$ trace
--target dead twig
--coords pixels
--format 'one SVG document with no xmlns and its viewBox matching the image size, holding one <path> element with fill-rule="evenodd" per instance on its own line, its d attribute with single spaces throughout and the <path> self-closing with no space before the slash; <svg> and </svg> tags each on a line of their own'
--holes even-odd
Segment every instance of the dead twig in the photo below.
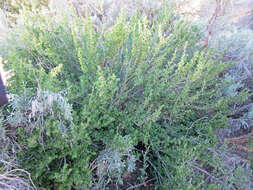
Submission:
<svg viewBox="0 0 253 190">
<path fill-rule="evenodd" d="M 209 19 L 206 31 L 207 31 L 208 35 L 207 33 L 207 36 L 204 41 L 204 46 L 207 47 L 208 47 L 208 44 L 212 35 L 212 31 L 211 30 L 217 18 L 219 13 L 220 13 L 221 9 L 221 0 L 216 0 L 216 7 L 214 12 L 210 19 Z"/>
</svg>

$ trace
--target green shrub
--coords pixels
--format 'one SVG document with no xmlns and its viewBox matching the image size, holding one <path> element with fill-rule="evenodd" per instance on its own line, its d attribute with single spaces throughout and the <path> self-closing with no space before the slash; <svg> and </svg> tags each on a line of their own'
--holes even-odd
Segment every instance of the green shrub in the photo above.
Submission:
<svg viewBox="0 0 253 190">
<path fill-rule="evenodd" d="M 72 108 L 62 94 L 48 91 L 43 91 L 39 89 L 36 95 L 33 95 L 32 92 L 26 89 L 22 95 L 14 96 L 10 105 L 12 110 L 11 114 L 8 119 L 8 122 L 13 126 L 18 127 L 18 134 L 17 141 L 19 144 L 22 151 L 17 155 L 19 159 L 23 159 L 22 163 L 23 167 L 31 172 L 36 182 L 46 187 L 51 187 L 53 186 L 58 189 L 70 189 L 74 183 L 78 187 L 88 186 L 90 182 L 88 165 L 89 159 L 92 154 L 89 150 L 90 140 L 86 133 L 84 127 L 80 133 L 81 126 L 74 125 L 72 121 Z"/>
<path fill-rule="evenodd" d="M 224 94 L 224 90 L 229 83 L 218 75 L 232 65 L 221 61 L 222 56 L 218 57 L 213 49 L 208 50 L 201 47 L 199 43 L 201 36 L 196 26 L 192 26 L 177 17 L 164 5 L 154 18 L 151 23 L 140 13 L 128 19 L 122 13 L 113 26 L 105 30 L 101 29 L 95 29 L 87 12 L 86 19 L 78 18 L 75 14 L 57 15 L 53 17 L 27 12 L 13 30 L 9 37 L 7 42 L 0 52 L 4 58 L 8 60 L 8 67 L 14 74 L 10 80 L 11 85 L 8 91 L 26 99 L 26 109 L 17 109 L 13 103 L 11 107 L 13 115 L 20 114 L 29 121 L 16 124 L 19 129 L 18 142 L 23 147 L 19 155 L 22 159 L 21 164 L 31 172 L 33 177 L 39 186 L 49 188 L 53 186 L 57 189 L 69 189 L 89 186 L 92 178 L 94 184 L 100 182 L 96 175 L 99 169 L 91 171 L 89 164 L 94 160 L 101 160 L 101 155 L 107 151 L 112 155 L 116 152 L 120 171 L 106 168 L 107 173 L 102 175 L 102 180 L 110 178 L 116 181 L 121 181 L 120 176 L 126 168 L 127 159 L 123 156 L 128 147 L 137 147 L 141 142 L 146 148 L 151 147 L 146 155 L 149 165 L 149 173 L 155 177 L 157 189 L 206 189 L 214 186 L 204 182 L 205 174 L 194 170 L 194 163 L 210 164 L 213 160 L 207 149 L 216 142 L 213 130 L 219 127 L 226 127 L 227 117 L 230 113 L 229 106 L 236 102 L 245 100 L 248 96 L 247 90 L 236 94 Z M 49 101 L 47 92 L 58 97 L 48 108 L 44 103 Z M 33 115 L 34 104 L 35 100 L 48 109 L 40 109 Z M 73 105 L 71 117 L 66 117 L 66 101 Z M 126 136 L 131 140 L 124 147 L 119 139 Z M 67 92 L 64 98 L 56 94 L 63 89 Z M 61 123 L 66 127 L 66 132 L 62 134 Z M 30 89 L 29 94 L 21 95 L 26 89 Z M 108 165 L 115 162 L 102 159 Z M 132 156 L 135 149 L 131 150 Z M 38 92 L 35 88 L 39 86 Z"/>
</svg>

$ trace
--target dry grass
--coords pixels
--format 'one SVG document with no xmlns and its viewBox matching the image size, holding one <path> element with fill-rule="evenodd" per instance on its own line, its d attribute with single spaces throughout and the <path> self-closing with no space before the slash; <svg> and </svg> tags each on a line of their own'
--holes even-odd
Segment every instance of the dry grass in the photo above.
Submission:
<svg viewBox="0 0 253 190">
<path fill-rule="evenodd" d="M 0 169 L 0 188 L 3 190 L 35 190 L 37 189 L 34 184 L 31 178 L 30 173 L 22 169 L 13 169 L 9 170 L 9 165 L 7 164 L 6 166 Z"/>
</svg>

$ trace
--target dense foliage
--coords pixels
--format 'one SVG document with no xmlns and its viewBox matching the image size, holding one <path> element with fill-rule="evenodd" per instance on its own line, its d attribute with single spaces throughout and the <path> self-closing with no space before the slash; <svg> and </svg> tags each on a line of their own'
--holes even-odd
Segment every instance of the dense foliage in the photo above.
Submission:
<svg viewBox="0 0 253 190">
<path fill-rule="evenodd" d="M 207 174 L 200 169 L 207 167 L 214 177 L 222 175 L 215 165 L 219 159 L 212 156 L 209 149 L 217 142 L 213 132 L 215 128 L 225 127 L 227 123 L 227 116 L 231 114 L 229 106 L 248 97 L 248 92 L 243 90 L 237 93 L 226 93 L 226 89 L 232 85 L 233 81 L 224 80 L 220 74 L 234 64 L 221 61 L 223 56 L 217 56 L 214 49 L 207 49 L 201 46 L 201 34 L 196 26 L 192 26 L 172 13 L 165 4 L 151 20 L 139 13 L 129 19 L 122 13 L 111 28 L 95 27 L 87 10 L 85 18 L 80 18 L 72 11 L 62 15 L 39 15 L 29 11 L 17 20 L 17 24 L 1 49 L 1 56 L 8 60 L 7 68 L 13 72 L 8 91 L 15 95 L 8 109 L 9 114 L 6 121 L 18 129 L 17 142 L 21 148 L 17 155 L 20 165 L 30 173 L 37 186 L 56 189 L 87 188 L 92 186 L 101 189 L 111 185 L 124 183 L 123 175 L 139 169 L 140 174 L 135 183 L 141 183 L 147 180 L 154 180 L 157 189 L 193 190 L 200 189 L 224 189 L 232 184 L 222 184 L 214 178 L 207 184 Z"/>
</svg>

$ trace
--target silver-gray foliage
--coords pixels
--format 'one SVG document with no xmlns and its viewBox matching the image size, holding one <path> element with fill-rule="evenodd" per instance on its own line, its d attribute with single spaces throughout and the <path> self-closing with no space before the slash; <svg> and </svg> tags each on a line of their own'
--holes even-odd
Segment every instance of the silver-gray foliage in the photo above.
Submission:
<svg viewBox="0 0 253 190">
<path fill-rule="evenodd" d="M 45 117 L 49 116 L 59 121 L 59 129 L 62 133 L 66 132 L 67 128 L 66 122 L 71 123 L 73 119 L 72 116 L 72 106 L 68 102 L 63 93 L 57 93 L 46 90 L 42 90 L 38 87 L 36 95 L 31 95 L 30 91 L 26 89 L 22 95 L 16 95 L 12 94 L 11 103 L 10 101 L 10 106 L 12 110 L 11 114 L 8 118 L 8 122 L 13 126 L 25 126 L 26 132 L 32 132 L 35 126 L 44 127 Z"/>
<path fill-rule="evenodd" d="M 114 147 L 108 146 L 105 150 L 101 151 L 99 155 L 96 160 L 97 168 L 97 174 L 99 178 L 98 184 L 100 187 L 103 186 L 111 181 L 111 179 L 116 179 L 118 183 L 122 184 L 123 183 L 122 179 L 122 175 L 126 172 L 133 172 L 136 168 L 136 157 L 133 153 L 133 147 L 129 145 L 128 147 L 127 142 L 129 139 L 129 137 L 125 136 L 122 143 L 126 145 L 125 147 Z"/>
</svg>

